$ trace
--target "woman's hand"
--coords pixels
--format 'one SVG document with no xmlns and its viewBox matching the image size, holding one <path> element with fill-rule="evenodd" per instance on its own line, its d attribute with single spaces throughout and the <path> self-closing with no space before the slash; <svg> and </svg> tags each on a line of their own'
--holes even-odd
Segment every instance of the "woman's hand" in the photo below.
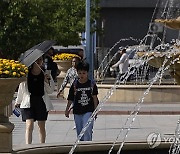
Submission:
<svg viewBox="0 0 180 154">
<path fill-rule="evenodd" d="M 45 78 L 45 82 L 49 84 L 50 84 L 50 78 L 51 80 L 50 73 L 51 75 L 51 70 L 46 70 L 44 74 Z"/>
<path fill-rule="evenodd" d="M 44 79 L 46 83 L 50 84 L 50 75 L 49 74 L 45 74 L 44 76 L 45 78 Z"/>
<path fill-rule="evenodd" d="M 19 103 L 15 103 L 14 107 L 15 105 L 15 108 L 20 108 L 20 104 Z"/>
</svg>

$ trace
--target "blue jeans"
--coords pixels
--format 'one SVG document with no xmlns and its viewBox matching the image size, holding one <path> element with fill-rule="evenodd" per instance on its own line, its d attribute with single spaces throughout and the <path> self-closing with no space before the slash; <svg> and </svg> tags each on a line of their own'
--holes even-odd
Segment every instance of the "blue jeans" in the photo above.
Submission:
<svg viewBox="0 0 180 154">
<path fill-rule="evenodd" d="M 76 127 L 77 136 L 79 135 L 83 128 L 86 124 L 88 120 L 92 114 L 92 112 L 87 112 L 87 113 L 79 115 L 78 114 L 74 114 L 74 118 Z M 92 141 L 92 133 L 93 125 L 94 121 L 93 120 L 89 126 L 80 140 L 81 141 Z"/>
</svg>

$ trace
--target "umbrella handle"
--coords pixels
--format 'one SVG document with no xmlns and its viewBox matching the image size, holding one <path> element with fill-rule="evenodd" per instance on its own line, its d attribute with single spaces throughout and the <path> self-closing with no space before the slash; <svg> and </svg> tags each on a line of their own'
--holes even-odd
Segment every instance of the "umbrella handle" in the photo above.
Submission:
<svg viewBox="0 0 180 154">
<path fill-rule="evenodd" d="M 45 71 L 39 66 L 40 65 L 35 62 L 37 66 L 41 69 L 41 70 L 45 75 Z"/>
<path fill-rule="evenodd" d="M 44 75 L 46 75 L 45 71 L 35 62 L 38 67 L 40 68 Z M 50 85 L 50 80 L 52 79 L 48 77 L 48 79 L 47 77 L 48 81 L 49 85 Z"/>
</svg>

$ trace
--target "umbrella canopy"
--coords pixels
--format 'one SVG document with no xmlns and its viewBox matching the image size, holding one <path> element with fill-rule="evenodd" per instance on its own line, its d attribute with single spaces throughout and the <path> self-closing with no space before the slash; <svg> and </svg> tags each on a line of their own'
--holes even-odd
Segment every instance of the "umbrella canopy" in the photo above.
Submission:
<svg viewBox="0 0 180 154">
<path fill-rule="evenodd" d="M 42 41 L 44 42 L 40 43 L 29 49 L 22 54 L 21 55 L 19 60 L 20 62 L 28 67 L 33 64 L 36 60 L 49 50 L 56 42 L 52 40 L 45 40 L 47 41 Z"/>
</svg>

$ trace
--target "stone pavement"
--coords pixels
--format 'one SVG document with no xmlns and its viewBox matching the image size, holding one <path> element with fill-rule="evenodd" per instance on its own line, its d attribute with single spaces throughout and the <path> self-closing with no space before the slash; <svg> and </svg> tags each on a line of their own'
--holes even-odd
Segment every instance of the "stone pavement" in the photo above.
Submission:
<svg viewBox="0 0 180 154">
<path fill-rule="evenodd" d="M 179 118 L 180 113 L 179 111 L 180 107 L 180 103 L 173 103 L 160 104 L 156 103 L 150 104 L 142 104 L 139 114 L 135 117 L 135 121 L 132 123 L 134 116 L 129 116 L 131 111 L 132 111 L 136 103 L 117 103 L 106 102 L 99 113 L 97 120 L 95 121 L 93 133 L 93 141 L 101 142 L 106 141 L 114 141 L 120 132 L 121 129 L 124 128 L 124 130 L 120 137 L 118 141 L 122 141 L 125 133 L 127 133 L 129 125 L 133 124 L 127 136 L 126 142 L 147 142 L 147 138 L 149 134 L 154 133 L 161 133 L 161 140 L 172 139 L 176 128 L 177 122 Z M 76 137 L 76 130 L 72 128 L 74 127 L 73 115 L 71 114 L 70 118 L 66 118 L 64 115 L 65 106 L 67 101 L 62 98 L 56 99 L 56 91 L 50 96 L 55 108 L 55 111 L 50 112 L 46 125 L 47 133 L 46 145 L 59 144 L 74 144 Z M 14 123 L 15 127 L 13 131 L 13 150 L 20 149 L 26 147 L 33 147 L 39 143 L 37 126 L 35 123 L 35 129 L 33 133 L 33 145 L 25 145 L 25 141 L 24 137 L 25 131 L 25 123 L 21 121 L 20 116 L 19 118 L 14 115 L 10 116 L 10 122 Z M 128 117 L 129 117 L 129 121 L 127 122 Z M 126 121 L 127 125 L 125 125 Z"/>
</svg>

